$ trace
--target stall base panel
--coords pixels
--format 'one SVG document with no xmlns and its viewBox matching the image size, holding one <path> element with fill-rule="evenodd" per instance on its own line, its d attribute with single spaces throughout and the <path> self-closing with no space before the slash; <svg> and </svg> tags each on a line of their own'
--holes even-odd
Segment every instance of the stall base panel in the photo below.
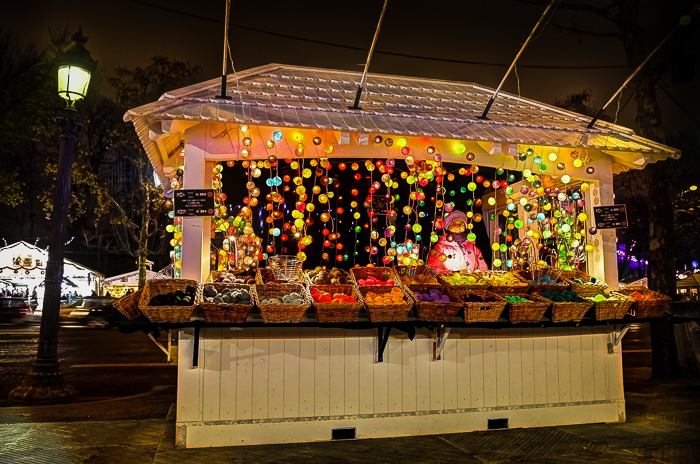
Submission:
<svg viewBox="0 0 700 464">
<path fill-rule="evenodd" d="M 544 407 L 488 408 L 476 410 L 435 413 L 390 414 L 385 417 L 356 417 L 348 416 L 321 418 L 301 418 L 294 420 L 272 420 L 232 422 L 224 421 L 183 423 L 177 422 L 176 445 L 181 448 L 192 448 L 332 441 L 334 436 L 361 439 L 470 432 L 489 429 L 489 422 L 503 425 L 506 418 L 507 428 L 518 428 L 567 425 L 602 422 L 625 422 L 624 401 L 608 401 L 595 404 L 572 404 L 548 405 Z"/>
</svg>

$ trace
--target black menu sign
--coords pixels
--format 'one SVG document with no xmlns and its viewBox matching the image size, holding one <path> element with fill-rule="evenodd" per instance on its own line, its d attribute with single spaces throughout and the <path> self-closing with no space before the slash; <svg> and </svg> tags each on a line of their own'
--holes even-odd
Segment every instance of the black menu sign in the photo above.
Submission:
<svg viewBox="0 0 700 464">
<path fill-rule="evenodd" d="M 213 190 L 209 189 L 189 190 L 175 190 L 174 196 L 175 216 L 213 216 L 215 207 Z"/>
<path fill-rule="evenodd" d="M 626 205 L 615 205 L 611 206 L 593 207 L 596 225 L 596 228 L 601 229 L 606 229 L 627 228 L 627 222 Z"/>
</svg>

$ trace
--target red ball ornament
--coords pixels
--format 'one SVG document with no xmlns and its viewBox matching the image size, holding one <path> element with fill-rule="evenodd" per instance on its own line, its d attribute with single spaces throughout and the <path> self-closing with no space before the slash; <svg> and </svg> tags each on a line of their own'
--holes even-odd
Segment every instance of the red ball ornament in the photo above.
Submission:
<svg viewBox="0 0 700 464">
<path fill-rule="evenodd" d="M 340 262 L 344 260 L 342 259 L 344 259 L 342 255 L 337 255 L 336 257 L 336 261 Z"/>
<path fill-rule="evenodd" d="M 482 176 L 476 176 L 476 182 L 478 183 L 482 183 L 484 179 L 483 178 Z"/>
<path fill-rule="evenodd" d="M 339 169 L 341 170 L 345 170 L 347 166 L 346 165 L 345 163 L 340 163 L 339 165 Z"/>
<path fill-rule="evenodd" d="M 376 189 L 373 187 L 370 187 L 369 191 L 372 195 L 373 194 L 376 192 Z"/>
<path fill-rule="evenodd" d="M 338 243 L 337 242 L 336 247 L 338 250 L 342 250 L 343 249 L 343 245 L 342 243 Z"/>
<path fill-rule="evenodd" d="M 411 151 L 409 147 L 403 147 L 401 150 L 402 155 L 407 156 L 409 155 Z"/>
<path fill-rule="evenodd" d="M 282 234 L 281 236 L 281 240 L 283 241 L 287 241 L 288 240 L 288 236 L 286 234 Z"/>
<path fill-rule="evenodd" d="M 338 207 L 340 208 L 337 208 L 337 214 L 343 214 L 344 210 L 342 207 Z"/>
<path fill-rule="evenodd" d="M 352 188 L 351 193 L 353 196 L 357 196 L 359 193 L 357 189 L 353 189 Z"/>
<path fill-rule="evenodd" d="M 330 233 L 331 232 L 327 229 L 325 227 L 322 231 L 322 233 L 324 236 L 328 236 Z"/>
<path fill-rule="evenodd" d="M 323 244 L 326 248 L 330 247 L 331 243 L 329 240 L 325 240 Z"/>
<path fill-rule="evenodd" d="M 357 173 L 354 176 L 355 180 L 360 180 L 361 178 L 361 174 Z"/>
<path fill-rule="evenodd" d="M 289 175 L 284 175 L 283 180 L 285 182 L 289 182 L 291 179 Z"/>
</svg>

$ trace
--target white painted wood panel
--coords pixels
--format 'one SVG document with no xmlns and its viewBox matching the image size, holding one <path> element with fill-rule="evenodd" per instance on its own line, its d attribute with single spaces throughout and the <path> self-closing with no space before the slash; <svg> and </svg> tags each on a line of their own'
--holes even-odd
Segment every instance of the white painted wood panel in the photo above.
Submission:
<svg viewBox="0 0 700 464">
<path fill-rule="evenodd" d="M 359 414 L 374 414 L 374 366 L 375 360 L 374 331 L 368 330 L 365 330 L 356 332 L 359 337 L 359 382 Z"/>
<path fill-rule="evenodd" d="M 299 406 L 300 384 L 299 370 L 300 362 L 299 356 L 300 350 L 299 328 L 284 328 L 284 346 L 284 357 L 283 402 L 284 400 L 283 415 L 284 418 L 294 418 L 299 417 Z"/>
<path fill-rule="evenodd" d="M 510 404 L 510 389 L 511 385 L 510 380 L 509 353 L 509 343 L 508 330 L 497 331 L 495 335 L 496 361 L 496 404 L 499 406 L 506 406 Z"/>
<path fill-rule="evenodd" d="M 329 354 L 329 386 L 329 401 L 330 415 L 343 415 L 345 408 L 345 362 L 344 358 L 345 348 L 345 338 L 344 330 L 340 329 L 330 329 Z"/>
<path fill-rule="evenodd" d="M 315 328 L 299 328 L 299 417 L 315 417 L 315 360 L 316 356 L 315 347 Z"/>
<path fill-rule="evenodd" d="M 556 328 L 557 338 L 558 370 L 559 371 L 558 380 L 559 402 L 571 402 L 571 379 L 570 356 L 570 335 L 568 327 Z"/>
<path fill-rule="evenodd" d="M 569 328 L 569 348 L 570 352 L 569 363 L 570 368 L 571 402 L 579 402 L 583 401 L 583 371 L 581 345 L 581 328 Z"/>
<path fill-rule="evenodd" d="M 486 329 L 452 328 L 443 348 L 441 360 L 432 361 L 433 338 L 429 329 L 418 329 L 413 341 L 403 332 L 392 333 L 384 353 L 384 362 L 376 363 L 377 331 L 301 327 L 243 329 L 209 328 L 201 330 L 198 368 L 192 368 L 193 329 L 180 331 L 178 382 L 178 424 L 256 424 L 278 430 L 289 420 L 301 420 L 300 425 L 316 418 L 328 418 L 320 428 L 346 417 L 351 428 L 354 422 L 393 418 L 399 422 L 412 414 L 429 424 L 437 420 L 435 414 L 459 415 L 472 424 L 469 415 L 490 411 L 488 417 L 527 417 L 521 426 L 543 426 L 562 422 L 545 418 L 552 408 L 579 408 L 587 403 L 592 405 L 590 421 L 615 421 L 624 418 L 621 353 L 607 354 L 607 347 L 612 331 L 622 327 L 602 326 L 591 328 L 534 328 Z M 485 423 L 468 426 L 485 428 Z M 425 434 L 435 431 L 428 425 Z M 520 410 L 531 412 L 518 416 Z M 461 424 L 455 431 L 465 429 Z"/>
<path fill-rule="evenodd" d="M 471 408 L 471 367 L 472 367 L 470 350 L 471 344 L 470 338 L 471 330 L 453 330 L 451 336 L 455 341 L 457 381 L 457 393 L 458 397 L 457 404 L 457 408 Z"/>
<path fill-rule="evenodd" d="M 442 353 L 442 363 L 444 367 L 443 377 L 444 397 L 444 409 L 450 410 L 459 408 L 458 403 L 458 399 L 457 358 L 457 343 L 453 334 L 449 334 L 448 338 L 444 341 L 445 344 Z"/>
<path fill-rule="evenodd" d="M 428 332 L 421 330 L 416 333 L 414 340 L 416 344 L 416 411 L 429 411 L 431 406 L 430 387 L 430 380 L 429 375 L 430 371 L 431 353 L 430 339 L 424 333 Z"/>
<path fill-rule="evenodd" d="M 508 361 L 509 389 L 509 400 L 508 404 L 513 405 L 523 405 L 523 379 L 522 368 L 523 346 L 521 329 L 508 329 L 508 334 L 506 350 Z"/>
<path fill-rule="evenodd" d="M 530 328 L 520 329 L 521 359 L 521 364 L 522 368 L 521 373 L 522 397 L 522 404 L 536 404 L 535 397 L 534 357 L 534 337 L 533 335 L 534 329 Z"/>
<path fill-rule="evenodd" d="M 276 330 L 270 330 L 269 337 L 269 353 L 268 362 L 269 366 L 268 373 L 268 384 L 267 388 L 268 396 L 268 418 L 275 419 L 284 417 L 284 367 L 285 357 L 284 352 L 285 348 L 284 331 Z"/>
<path fill-rule="evenodd" d="M 265 328 L 255 328 L 253 331 L 253 355 L 252 364 L 253 383 L 252 406 L 252 419 L 266 419 L 269 417 L 268 410 L 268 395 L 267 388 L 257 388 L 257 385 L 269 385 L 269 366 L 268 362 L 269 354 L 269 329 Z"/>
<path fill-rule="evenodd" d="M 402 382 L 401 386 L 402 390 L 403 411 L 417 411 L 416 405 L 417 377 L 416 354 L 416 348 L 417 344 L 410 340 L 406 337 L 402 342 L 402 357 L 403 361 Z"/>
<path fill-rule="evenodd" d="M 485 387 L 484 380 L 484 341 L 483 336 L 484 330 L 480 329 L 474 329 L 469 331 L 470 360 L 471 364 L 470 386 L 471 394 L 471 408 L 477 408 L 484 407 L 484 391 Z"/>
<path fill-rule="evenodd" d="M 496 354 L 496 330 L 492 329 L 483 329 L 483 407 L 495 407 L 498 405 L 497 398 L 497 377 Z"/>
<path fill-rule="evenodd" d="M 239 332 L 237 343 L 236 370 L 236 420 L 248 420 L 252 418 L 253 378 L 253 374 L 252 370 L 253 364 L 253 342 L 254 338 L 253 329 L 244 329 Z"/>
<path fill-rule="evenodd" d="M 316 416 L 326 416 L 330 414 L 330 377 L 330 359 L 329 355 L 330 349 L 330 331 L 326 328 L 315 329 L 315 339 L 314 386 L 314 410 Z"/>
<path fill-rule="evenodd" d="M 222 350 L 222 328 L 207 328 L 205 336 L 200 339 L 203 350 L 203 356 L 199 360 L 202 364 L 202 387 L 204 390 L 202 397 L 202 419 L 205 421 L 216 421 L 220 420 L 220 388 L 222 360 L 221 358 Z"/>
<path fill-rule="evenodd" d="M 236 401 L 237 391 L 235 387 L 237 375 L 236 364 L 238 335 L 241 330 L 222 329 L 222 343 L 221 348 L 222 352 L 221 359 L 221 369 L 220 386 L 220 407 L 220 420 L 236 420 Z M 181 357 L 183 353 L 181 345 L 178 348 L 178 355 Z"/>
<path fill-rule="evenodd" d="M 360 366 L 359 362 L 360 356 L 360 350 L 359 339 L 355 331 L 345 330 L 344 356 L 345 372 L 345 394 L 344 415 L 354 415 L 359 414 L 360 396 Z"/>
</svg>

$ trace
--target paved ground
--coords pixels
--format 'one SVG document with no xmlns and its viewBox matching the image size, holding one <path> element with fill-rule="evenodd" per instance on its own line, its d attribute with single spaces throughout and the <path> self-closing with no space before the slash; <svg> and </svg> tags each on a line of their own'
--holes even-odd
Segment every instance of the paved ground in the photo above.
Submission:
<svg viewBox="0 0 700 464">
<path fill-rule="evenodd" d="M 15 328 L 4 326 L 0 328 L 0 395 L 0 449 L 0 464 L 147 463 L 316 463 L 510 463 L 660 463 L 697 464 L 700 458 L 700 381 L 662 383 L 647 381 L 626 382 L 627 422 L 623 424 L 599 424 L 531 429 L 521 429 L 388 439 L 344 441 L 282 445 L 179 450 L 174 447 L 175 418 L 172 406 L 176 397 L 174 367 L 162 365 L 166 357 L 143 333 L 125 334 L 107 330 L 61 329 L 61 361 L 66 378 L 79 389 L 80 399 L 74 404 L 36 407 L 12 407 L 3 399 L 28 367 L 35 349 L 37 334 L 35 328 Z M 648 331 L 638 326 L 623 343 L 625 374 L 638 371 L 643 378 L 648 369 Z"/>
<path fill-rule="evenodd" d="M 249 463 L 419 463 L 562 463 L 658 463 L 697 464 L 700 453 L 700 383 L 682 382 L 664 384 L 645 382 L 627 386 L 628 420 L 625 424 L 599 424 L 531 429 L 522 429 L 389 439 L 361 440 L 266 446 L 257 446 L 179 450 L 174 447 L 175 418 L 173 407 L 164 419 L 25 423 L 24 416 L 18 416 L 13 423 L 0 425 L 0 464 L 145 463 L 203 463 L 210 464 L 244 462 Z M 140 401 L 168 396 L 167 390 L 140 397 Z M 113 406 L 119 410 L 135 400 L 128 399 L 114 402 Z M 34 416 L 39 407 L 24 412 Z"/>
</svg>

